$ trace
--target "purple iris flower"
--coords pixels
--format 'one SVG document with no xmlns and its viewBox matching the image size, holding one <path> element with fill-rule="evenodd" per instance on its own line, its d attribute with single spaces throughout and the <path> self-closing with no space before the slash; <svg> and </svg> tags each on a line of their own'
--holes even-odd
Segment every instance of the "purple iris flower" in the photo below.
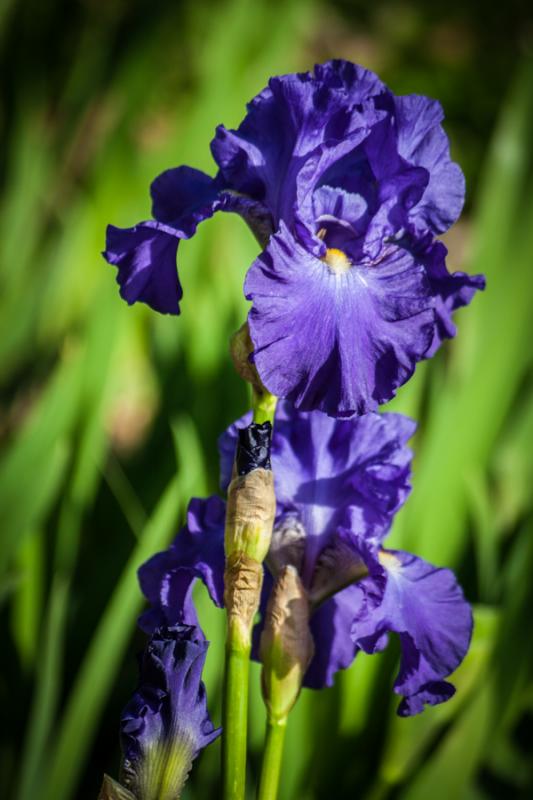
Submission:
<svg viewBox="0 0 533 800">
<path fill-rule="evenodd" d="M 142 657 L 140 673 L 140 685 L 123 712 L 121 723 L 121 742 L 123 751 L 122 782 L 138 800 L 176 800 L 187 778 L 193 761 L 200 751 L 219 736 L 221 729 L 215 729 L 208 714 L 205 687 L 200 680 L 208 646 L 200 630 L 190 626 L 176 625 L 156 629 Z"/>
<path fill-rule="evenodd" d="M 434 236 L 447 230 L 460 214 L 464 197 L 464 179 L 460 168 L 451 161 L 441 106 L 435 101 L 416 95 L 397 97 L 373 74 L 347 62 L 335 61 L 316 68 L 314 74 L 294 75 L 272 80 L 267 89 L 253 101 L 239 130 L 223 138 L 216 150 L 222 173 L 228 175 L 222 153 L 230 166 L 240 153 L 241 171 L 268 173 L 277 191 L 279 217 L 269 244 L 251 267 L 245 281 L 245 295 L 254 304 L 248 318 L 255 363 L 263 383 L 274 395 L 291 399 L 302 410 L 318 409 L 340 417 L 374 410 L 389 399 L 412 374 L 417 362 L 433 354 L 444 338 L 456 333 L 450 316 L 455 309 L 470 302 L 476 290 L 484 287 L 484 277 L 448 273 L 445 264 L 446 249 Z M 270 201 L 276 190 L 266 185 L 265 196 Z M 265 131 L 275 131 L 265 145 Z"/>
<path fill-rule="evenodd" d="M 458 665 L 468 649 L 472 626 L 471 612 L 452 573 L 404 553 L 385 550 L 382 545 L 396 512 L 408 497 L 411 455 L 406 443 L 416 430 L 414 422 L 398 414 L 371 414 L 339 421 L 320 413 L 297 412 L 289 402 L 280 403 L 276 414 L 272 446 L 272 466 L 275 478 L 277 510 L 271 549 L 267 558 L 262 604 L 263 614 L 274 577 L 287 563 L 297 568 L 312 605 L 311 628 L 316 650 L 303 684 L 314 689 L 333 684 L 335 672 L 350 665 L 360 649 L 372 653 L 386 646 L 388 631 L 399 633 L 402 647 L 402 662 L 394 690 L 403 697 L 399 713 L 407 715 L 421 711 L 425 703 L 434 704 L 451 697 L 454 688 L 444 680 Z M 153 557 L 139 571 L 140 584 L 152 607 L 141 619 L 141 626 L 150 631 L 155 624 L 196 621 L 191 595 L 197 577 L 205 583 L 215 604 L 223 606 L 224 532 L 225 503 L 217 496 L 191 501 L 186 524 L 168 550 Z M 220 439 L 222 489 L 228 487 L 238 430 L 250 422 L 249 414 L 230 427 Z M 260 623 L 256 629 L 256 643 L 261 631 Z"/>
<path fill-rule="evenodd" d="M 247 274 L 244 292 L 253 305 L 248 318 L 256 367 L 266 388 L 276 396 L 288 397 L 302 410 L 318 409 L 342 417 L 377 409 L 412 375 L 417 362 L 434 354 L 444 338 L 455 335 L 451 312 L 470 302 L 476 290 L 484 287 L 484 278 L 446 271 L 446 248 L 434 238 L 449 228 L 462 211 L 465 182 L 460 168 L 451 161 L 440 103 L 420 95 L 396 96 L 370 71 L 338 59 L 315 67 L 314 72 L 275 77 L 249 104 L 246 117 L 236 131 L 218 127 L 211 149 L 219 170 L 215 178 L 185 166 L 165 172 L 152 183 L 153 219 L 126 230 L 109 226 L 105 258 L 117 267 L 122 296 L 130 303 L 140 300 L 163 312 L 178 313 L 182 293 L 175 265 L 178 240 L 192 237 L 198 224 L 220 210 L 238 212 L 249 224 L 264 249 Z"/>
</svg>

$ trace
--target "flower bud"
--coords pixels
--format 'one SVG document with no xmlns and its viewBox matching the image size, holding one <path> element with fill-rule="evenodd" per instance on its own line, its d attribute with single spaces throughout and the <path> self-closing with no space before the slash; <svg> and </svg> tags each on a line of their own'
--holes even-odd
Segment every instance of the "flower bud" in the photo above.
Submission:
<svg viewBox="0 0 533 800">
<path fill-rule="evenodd" d="M 259 605 L 263 573 L 262 563 L 270 547 L 275 511 L 274 483 L 270 463 L 271 425 L 267 422 L 260 425 L 253 423 L 246 428 L 240 430 L 233 472 L 234 477 L 228 489 L 225 531 L 225 543 L 226 563 L 224 579 L 225 590 L 224 598 L 229 620 L 240 632 L 243 644 L 248 641 L 254 617 Z"/>
<path fill-rule="evenodd" d="M 207 709 L 206 693 L 201 677 L 208 645 L 199 629 L 189 626 L 177 625 L 156 630 L 143 656 L 141 663 L 141 681 L 137 691 L 123 712 L 121 723 L 121 740 L 123 752 L 121 782 L 133 795 L 110 795 L 110 799 L 123 800 L 132 797 L 136 800 L 178 800 L 194 759 L 202 749 L 221 734 L 212 724 Z"/>
<path fill-rule="evenodd" d="M 260 642 L 260 654 L 263 665 L 262 676 L 262 690 L 270 721 L 275 723 L 284 721 L 298 698 L 305 673 L 314 653 L 314 645 L 309 626 L 310 606 L 306 591 L 295 568 L 289 564 L 283 568 L 278 577 L 269 600 Z"/>
<path fill-rule="evenodd" d="M 240 552 L 233 552 L 226 560 L 226 565 L 224 575 L 224 604 L 227 611 L 229 624 L 234 626 L 239 635 L 239 641 L 245 648 L 249 647 L 248 643 L 253 621 L 259 605 L 263 575 L 262 564 Z"/>
<path fill-rule="evenodd" d="M 239 431 L 239 437 L 234 468 L 234 477 L 228 489 L 228 496 L 225 533 L 225 547 L 227 559 L 234 553 L 240 553 L 260 563 L 264 560 L 270 547 L 275 511 L 274 483 L 270 463 L 270 448 L 271 426 L 268 422 L 261 425 L 253 424 Z"/>
</svg>

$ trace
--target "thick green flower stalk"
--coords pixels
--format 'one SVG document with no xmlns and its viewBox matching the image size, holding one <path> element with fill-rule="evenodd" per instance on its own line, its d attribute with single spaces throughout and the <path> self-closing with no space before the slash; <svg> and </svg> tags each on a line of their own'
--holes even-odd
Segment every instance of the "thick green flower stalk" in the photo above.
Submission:
<svg viewBox="0 0 533 800">
<path fill-rule="evenodd" d="M 277 796 L 281 767 L 284 738 L 289 713 L 298 699 L 305 673 L 314 653 L 314 643 L 309 627 L 310 605 L 307 593 L 295 568 L 290 565 L 283 568 L 277 579 L 270 597 L 260 644 L 260 654 L 263 665 L 262 676 L 262 690 L 267 712 L 267 728 L 259 795 L 259 800 L 274 800 Z"/>
<path fill-rule="evenodd" d="M 227 616 L 226 662 L 223 722 L 223 776 L 224 796 L 225 800 L 240 800 L 244 797 L 246 777 L 246 749 L 249 667 L 252 629 L 255 615 L 259 607 L 263 575 L 262 564 L 269 550 L 275 513 L 274 481 L 270 465 L 270 445 L 272 428 L 269 421 L 259 425 L 255 423 L 240 431 L 232 479 L 228 491 L 225 532 L 225 546 L 224 599 Z"/>
</svg>

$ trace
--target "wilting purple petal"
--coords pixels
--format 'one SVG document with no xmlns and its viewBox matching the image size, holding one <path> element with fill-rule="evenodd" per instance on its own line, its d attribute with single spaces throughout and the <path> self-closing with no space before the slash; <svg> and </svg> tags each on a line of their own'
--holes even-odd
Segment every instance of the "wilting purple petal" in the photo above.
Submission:
<svg viewBox="0 0 533 800">
<path fill-rule="evenodd" d="M 131 229 L 123 229 L 110 225 L 107 229 L 106 250 L 103 254 L 107 261 L 118 267 L 117 278 L 121 295 L 130 305 L 138 301 L 144 302 L 161 313 L 179 314 L 179 302 L 182 296 L 182 290 L 176 270 L 176 255 L 180 237 L 174 229 L 167 225 L 152 221 L 140 223 Z"/>
<path fill-rule="evenodd" d="M 179 314 L 179 302 L 182 296 L 182 289 L 177 275 L 176 258 L 179 241 L 191 237 L 195 232 L 198 224 L 212 215 L 220 205 L 218 185 L 212 178 L 197 170 L 186 166 L 168 170 L 155 179 L 151 186 L 154 220 L 142 222 L 132 228 L 124 229 L 109 225 L 107 229 L 106 249 L 103 254 L 107 261 L 118 268 L 117 281 L 121 288 L 121 296 L 130 304 L 138 301 L 143 302 L 162 313 Z"/>
<path fill-rule="evenodd" d="M 121 723 L 121 742 L 123 751 L 122 782 L 135 796 L 137 800 L 175 800 L 180 794 L 194 759 L 200 751 L 218 737 L 221 731 L 214 728 L 209 716 L 205 689 L 201 678 L 208 645 L 199 629 L 187 626 L 161 627 L 155 631 L 141 660 L 139 687 L 123 712 Z"/>
<path fill-rule="evenodd" d="M 367 615 L 353 624 L 352 635 L 354 642 L 368 653 L 372 653 L 387 631 L 399 633 L 402 649 L 402 660 L 394 688 L 397 693 L 404 696 L 398 712 L 405 716 L 420 712 L 425 704 L 437 704 L 453 695 L 453 688 L 444 679 L 456 669 L 467 652 L 472 632 L 472 614 L 453 573 L 447 569 L 437 568 L 417 557 L 403 552 L 382 550 L 379 555 L 379 567 L 370 564 L 372 577 L 367 582 L 376 595 L 374 581 L 380 588 Z"/>
</svg>

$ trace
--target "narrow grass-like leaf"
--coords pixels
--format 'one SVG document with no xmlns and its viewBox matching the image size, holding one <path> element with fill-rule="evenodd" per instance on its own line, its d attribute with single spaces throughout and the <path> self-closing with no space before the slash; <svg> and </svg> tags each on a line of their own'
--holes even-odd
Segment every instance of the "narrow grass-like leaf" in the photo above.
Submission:
<svg viewBox="0 0 533 800">
<path fill-rule="evenodd" d="M 104 477 L 113 495 L 126 519 L 135 538 L 139 539 L 147 521 L 146 513 L 135 491 L 121 465 L 117 457 L 112 453 L 110 453 L 104 468 Z"/>
<path fill-rule="evenodd" d="M 62 649 L 56 648 L 56 642 L 61 641 L 67 612 L 68 587 L 66 579 L 56 578 L 52 585 L 47 611 L 47 617 L 39 644 L 40 653 L 39 678 L 35 685 L 35 690 L 21 762 L 22 767 L 19 771 L 17 791 L 17 800 L 34 800 L 39 794 L 42 780 L 43 756 L 48 744 L 51 723 L 55 717 L 62 679 Z"/>
<path fill-rule="evenodd" d="M 494 468 L 497 486 L 497 505 L 495 509 L 495 524 L 500 531 L 505 532 L 512 528 L 533 503 L 531 488 L 533 484 L 533 426 L 533 395 L 531 391 L 526 394 L 516 412 L 510 420 L 505 435 L 499 445 L 494 458 Z"/>
<path fill-rule="evenodd" d="M 39 634 L 42 612 L 44 589 L 44 549 L 45 543 L 42 531 L 32 531 L 25 537 L 19 551 L 15 569 L 19 572 L 19 581 L 11 602 L 12 614 L 12 635 L 17 648 L 20 661 L 26 670 L 33 671 L 38 650 Z"/>
<path fill-rule="evenodd" d="M 434 754 L 425 764 L 414 779 L 400 795 L 401 800 L 424 800 L 429 796 L 434 800 L 460 800 L 467 797 L 475 771 L 482 758 L 485 746 L 490 733 L 490 722 L 493 700 L 490 683 L 485 680 L 473 701 L 450 730 Z"/>
<path fill-rule="evenodd" d="M 81 363 L 76 354 L 71 354 L 61 362 L 22 432 L 4 455 L 0 465 L 0 526 L 3 532 L 0 548 L 0 579 L 13 558 L 14 552 L 27 532 L 37 527 L 48 512 L 57 496 L 67 461 L 66 437 L 72 429 L 79 407 L 81 384 Z"/>
<path fill-rule="evenodd" d="M 96 726 L 112 686 L 114 678 L 132 632 L 136 617 L 142 605 L 142 597 L 138 587 L 136 573 L 139 566 L 152 554 L 166 545 L 175 527 L 179 511 L 183 506 L 183 497 L 178 477 L 170 481 L 146 527 L 140 540 L 127 563 L 94 634 L 70 695 L 64 716 L 61 722 L 50 761 L 42 800 L 67 800 L 74 796 L 76 782 L 88 749 L 93 739 Z"/>
<path fill-rule="evenodd" d="M 24 778 L 20 785 L 19 800 L 27 800 L 35 796 L 55 721 L 61 681 L 63 655 L 65 647 L 66 608 L 69 604 L 70 585 L 77 557 L 82 520 L 100 474 L 101 460 L 105 451 L 106 439 L 103 423 L 106 396 L 119 319 L 113 314 L 110 302 L 103 302 L 91 321 L 85 343 L 78 412 L 80 416 L 78 424 L 81 429 L 77 444 L 73 466 L 61 507 L 57 527 L 54 573 L 49 602 L 49 614 L 55 624 L 49 627 L 42 647 L 51 662 L 53 658 L 57 674 L 53 683 L 46 673 L 38 672 L 36 676 L 36 695 L 27 737 L 28 742 L 21 766 Z"/>
<path fill-rule="evenodd" d="M 371 710 L 372 689 L 380 666 L 379 660 L 360 651 L 354 663 L 350 668 L 339 673 L 337 679 L 341 698 L 338 723 L 340 734 L 348 737 L 357 736 L 364 728 Z"/>
<path fill-rule="evenodd" d="M 464 661 L 450 679 L 457 689 L 456 694 L 450 701 L 434 708 L 429 708 L 423 713 L 411 718 L 399 718 L 395 713 L 398 700 L 394 698 L 394 708 L 389 722 L 387 740 L 379 771 L 378 779 L 385 785 L 393 786 L 401 783 L 414 773 L 423 758 L 444 728 L 455 718 L 463 713 L 483 685 L 499 620 L 498 614 L 492 609 L 487 607 L 476 607 L 475 612 L 475 621 L 474 634 L 470 649 Z"/>
</svg>

